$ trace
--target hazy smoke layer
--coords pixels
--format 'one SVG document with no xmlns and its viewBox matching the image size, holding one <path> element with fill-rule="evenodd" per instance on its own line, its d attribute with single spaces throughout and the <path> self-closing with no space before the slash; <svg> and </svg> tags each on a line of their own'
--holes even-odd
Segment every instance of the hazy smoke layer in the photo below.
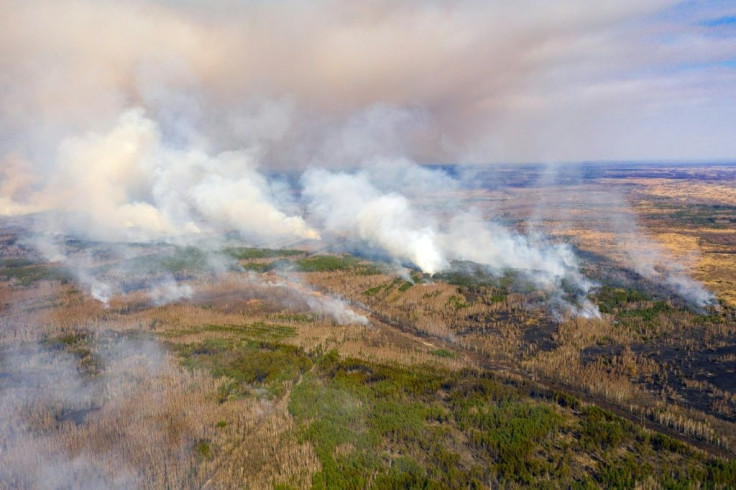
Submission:
<svg viewBox="0 0 736 490">
<path fill-rule="evenodd" d="M 271 301 L 279 303 L 284 306 L 294 308 L 298 311 L 303 304 L 308 310 L 320 316 L 328 318 L 340 325 L 357 324 L 365 325 L 369 323 L 366 317 L 357 313 L 338 297 L 324 295 L 299 282 L 288 275 L 284 275 L 275 280 L 261 280 L 250 276 L 246 282 L 250 290 L 249 294 L 262 294 Z"/>
<path fill-rule="evenodd" d="M 663 246 L 648 238 L 644 230 L 640 228 L 637 222 L 632 216 L 621 214 L 612 214 L 610 222 L 620 247 L 625 253 L 626 258 L 631 267 L 640 275 L 656 283 L 665 285 L 697 307 L 702 307 L 715 302 L 715 295 L 709 291 L 700 283 L 691 278 L 680 264 L 670 256 Z"/>
<path fill-rule="evenodd" d="M 445 2 L 372 0 L 356 3 L 333 0 L 263 2 L 259 1 L 71 0 L 5 0 L 0 8 L 0 159 L 12 154 L 43 168 L 61 139 L 89 131 L 102 132 L 130 106 L 144 106 L 165 129 L 165 136 L 179 143 L 198 133 L 214 144 L 214 154 L 258 143 L 272 164 L 293 167 L 316 162 L 349 166 L 375 154 L 395 153 L 397 149 L 419 161 L 517 161 L 731 157 L 736 149 L 729 130 L 733 125 L 733 75 L 718 63 L 735 57 L 736 43 L 719 29 L 705 29 L 702 21 L 734 14 L 724 2 L 701 2 L 683 9 L 679 0 L 623 0 L 612 2 L 522 0 L 517 2 L 476 0 Z M 25 185 L 18 179 L 11 187 Z"/>
<path fill-rule="evenodd" d="M 573 185 L 570 192 L 575 192 L 574 185 L 583 182 L 582 169 L 574 165 L 566 165 L 546 164 L 535 184 L 537 191 L 535 198 L 537 205 L 527 221 L 528 228 L 535 229 L 544 227 L 542 221 L 544 217 L 551 218 L 557 222 L 556 231 L 565 234 L 571 227 L 582 226 L 586 229 L 613 234 L 615 245 L 615 253 L 623 265 L 656 284 L 664 285 L 696 307 L 703 307 L 715 301 L 715 296 L 700 283 L 689 276 L 684 267 L 668 253 L 664 246 L 648 236 L 646 231 L 639 225 L 635 211 L 625 197 L 614 189 L 598 187 L 586 196 L 577 195 L 572 205 L 585 205 L 586 211 L 582 215 L 548 200 L 548 195 L 563 192 L 566 186 Z"/>
<path fill-rule="evenodd" d="M 143 482 L 157 486 L 186 481 L 189 464 L 194 464 L 188 450 L 196 434 L 178 413 L 170 423 L 177 428 L 173 431 L 161 422 L 168 412 L 172 398 L 191 391 L 188 381 L 170 365 L 170 361 L 154 342 L 109 337 L 89 342 L 95 361 L 81 368 L 79 356 L 41 344 L 7 345 L 0 351 L 0 368 L 3 372 L 0 385 L 0 480 L 10 488 L 84 488 L 140 488 Z M 152 462 L 169 466 L 168 475 Z M 171 452 L 162 458 L 161 450 L 164 446 Z"/>
</svg>

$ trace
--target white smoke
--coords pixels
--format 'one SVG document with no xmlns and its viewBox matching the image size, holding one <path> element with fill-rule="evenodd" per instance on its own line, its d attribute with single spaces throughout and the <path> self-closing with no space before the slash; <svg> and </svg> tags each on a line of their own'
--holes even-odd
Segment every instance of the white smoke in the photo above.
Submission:
<svg viewBox="0 0 736 490">
<path fill-rule="evenodd" d="M 344 239 L 359 247 L 379 250 L 398 262 L 414 265 L 426 273 L 433 274 L 449 269 L 452 260 L 476 262 L 500 274 L 509 269 L 518 270 L 540 287 L 550 291 L 560 289 L 564 281 L 573 286 L 582 301 L 593 284 L 580 273 L 578 261 L 569 245 L 549 243 L 542 238 L 525 236 L 484 218 L 478 210 L 455 211 L 456 216 L 446 223 L 429 209 L 417 207 L 412 200 L 394 190 L 383 191 L 373 182 L 384 178 L 379 166 L 352 173 L 313 169 L 306 172 L 302 180 L 310 218 L 316 222 L 325 235 L 336 240 Z M 405 188 L 417 196 L 416 188 L 412 192 L 413 177 L 421 174 L 421 191 L 441 195 L 452 180 L 442 172 L 415 168 L 403 162 L 401 172 L 393 174 L 390 188 L 397 189 Z M 596 316 L 597 310 L 588 302 L 578 309 L 581 315 Z M 454 205 L 448 204 L 440 210 L 443 214 L 454 209 Z M 455 188 L 458 184 L 452 183 L 448 187 Z"/>
<path fill-rule="evenodd" d="M 658 17 L 673 1 L 594 4 L 575 0 L 554 4 L 534 0 L 527 5 L 474 1 L 457 3 L 413 2 L 403 5 L 379 1 L 356 6 L 330 0 L 305 5 L 218 1 L 208 6 L 194 2 L 98 2 L 78 0 L 69 8 L 47 0 L 28 2 L 10 0 L 0 22 L 0 211 L 3 215 L 58 211 L 45 232 L 75 235 L 96 240 L 130 242 L 161 240 L 187 245 L 195 238 L 235 231 L 248 242 L 285 243 L 319 238 L 321 232 L 360 242 L 430 273 L 446 269 L 452 260 L 474 260 L 496 269 L 519 268 L 546 288 L 568 279 L 587 289 L 568 248 L 516 233 L 466 210 L 425 211 L 423 195 L 451 190 L 457 184 L 442 174 L 394 160 L 355 174 L 310 170 L 303 180 L 313 227 L 302 216 L 292 188 L 268 177 L 262 169 L 348 166 L 382 157 L 408 155 L 420 161 L 515 161 L 542 159 L 549 154 L 571 158 L 609 158 L 625 148 L 615 136 L 632 121 L 606 109 L 666 102 L 668 110 L 682 113 L 677 94 L 688 93 L 694 81 L 642 78 L 642 66 L 680 66 L 682 59 L 710 61 L 712 55 L 658 45 Z M 90 287 L 103 302 L 116 292 L 97 283 Z M 709 40 L 684 21 L 678 26 L 704 43 Z M 641 52 L 643 38 L 655 41 L 650 51 Z M 567 120 L 560 122 L 559 104 L 566 105 Z M 627 130 L 629 140 L 647 132 Z M 711 111 L 719 119 L 730 106 Z M 639 26 L 641 37 L 631 35 L 631 25 Z M 676 130 L 692 135 L 686 124 Z M 672 286 L 684 288 L 673 275 Z"/>
<path fill-rule="evenodd" d="M 309 170 L 303 177 L 304 191 L 310 216 L 319 221 L 324 232 L 350 239 L 355 238 L 371 246 L 379 247 L 393 258 L 403 261 L 409 261 L 424 271 L 432 274 L 440 271 L 449 265 L 437 241 L 437 227 L 430 216 L 425 216 L 415 210 L 406 197 L 395 192 L 384 193 L 371 183 L 366 173 L 351 174 L 343 172 L 331 172 L 324 170 Z"/>
<path fill-rule="evenodd" d="M 617 229 L 616 237 L 620 247 L 624 250 L 628 263 L 638 274 L 655 283 L 667 286 L 694 306 L 701 308 L 715 303 L 715 295 L 706 289 L 703 284 L 692 278 L 682 266 L 658 243 L 644 234 L 635 221 L 626 217 L 620 217 L 614 222 Z"/>
<path fill-rule="evenodd" d="M 617 247 L 624 255 L 625 264 L 643 277 L 655 283 L 665 285 L 696 307 L 701 308 L 715 303 L 715 295 L 709 291 L 699 282 L 691 277 L 685 269 L 663 246 L 654 239 L 649 237 L 639 224 L 635 215 L 628 209 L 627 212 L 608 212 L 606 223 L 614 233 Z M 625 203 L 624 199 L 612 192 L 605 195 L 608 206 L 612 209 L 618 204 Z"/>
<path fill-rule="evenodd" d="M 368 325 L 369 321 L 367 317 L 360 313 L 358 308 L 352 306 L 342 298 L 336 295 L 323 293 L 300 281 L 298 277 L 286 271 L 281 271 L 277 274 L 271 273 L 264 275 L 259 275 L 252 272 L 225 277 L 215 288 L 209 290 L 205 287 L 199 291 L 193 301 L 214 302 L 220 302 L 227 298 L 235 302 L 240 301 L 258 300 L 264 303 L 266 308 L 283 313 L 284 309 L 299 313 L 309 313 L 340 325 Z"/>
<path fill-rule="evenodd" d="M 170 277 L 165 280 L 155 285 L 149 292 L 149 296 L 155 305 L 159 306 L 165 304 L 181 300 L 187 300 L 191 298 L 194 292 L 193 288 L 187 284 L 180 284 L 172 277 Z"/>
<path fill-rule="evenodd" d="M 193 130 L 184 131 L 169 120 L 166 130 L 138 107 L 123 112 L 112 127 L 103 132 L 92 132 L 62 140 L 45 173 L 33 173 L 21 162 L 4 169 L 3 191 L 7 191 L 0 204 L 7 214 L 40 213 L 34 221 L 35 236 L 30 241 L 48 261 L 60 262 L 94 298 L 107 305 L 112 297 L 120 292 L 122 277 L 111 278 L 94 271 L 101 263 L 86 253 L 72 253 L 63 246 L 64 238 L 75 237 L 111 243 L 113 258 L 121 260 L 138 252 L 124 244 L 160 241 L 217 247 L 222 245 L 224 234 L 234 231 L 243 239 L 258 243 L 319 238 L 319 234 L 298 215 L 298 209 L 290 199 L 290 190 L 283 181 L 271 180 L 259 172 L 258 149 L 223 152 L 213 155 L 206 152 L 206 145 Z M 151 277 L 151 298 L 156 304 L 189 297 L 188 287 L 176 285 L 171 278 L 163 282 L 156 279 L 156 271 L 146 271 Z M 178 146 L 166 138 L 163 132 L 188 133 Z M 222 269 L 216 264 L 210 264 L 212 270 Z"/>
<path fill-rule="evenodd" d="M 306 295 L 305 299 L 311 310 L 317 314 L 332 318 L 337 324 L 344 325 L 356 324 L 365 325 L 369 324 L 368 319 L 364 316 L 357 313 L 353 310 L 342 300 L 338 298 L 330 296 L 322 296 Z"/>
<path fill-rule="evenodd" d="M 535 244 L 531 238 L 512 231 L 497 223 L 486 222 L 478 211 L 471 210 L 456 217 L 450 224 L 447 232 L 442 235 L 443 247 L 451 258 L 458 260 L 468 260 L 489 266 L 497 270 L 511 269 L 530 273 L 538 284 L 548 287 L 552 287 L 559 283 L 561 279 L 568 277 L 578 282 L 582 281 L 582 277 L 579 273 L 577 259 L 569 245 L 545 243 L 540 237 Z"/>
<path fill-rule="evenodd" d="M 134 108 L 123 113 L 114 127 L 104 134 L 90 133 L 85 136 L 63 140 L 58 150 L 57 163 L 31 201 L 36 209 L 62 211 L 60 229 L 98 240 L 142 241 L 217 231 L 235 230 L 245 237 L 257 237 L 269 239 L 291 239 L 318 238 L 318 233 L 306 225 L 301 217 L 288 215 L 279 208 L 269 182 L 258 170 L 258 160 L 255 152 L 242 150 L 210 155 L 198 147 L 178 149 L 163 142 L 160 126 L 146 115 L 142 109 Z"/>
</svg>

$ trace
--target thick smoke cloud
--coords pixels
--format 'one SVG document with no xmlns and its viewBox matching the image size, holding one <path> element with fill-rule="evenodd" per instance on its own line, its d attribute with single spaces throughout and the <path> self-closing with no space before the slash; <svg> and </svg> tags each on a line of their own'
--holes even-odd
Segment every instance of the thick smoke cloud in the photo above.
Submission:
<svg viewBox="0 0 736 490">
<path fill-rule="evenodd" d="M 122 114 L 115 126 L 104 134 L 89 133 L 80 137 L 65 139 L 59 146 L 57 164 L 44 178 L 45 182 L 30 200 L 36 210 L 61 211 L 59 227 L 96 240 L 117 241 L 142 241 L 223 229 L 236 230 L 246 237 L 284 238 L 318 238 L 317 232 L 309 228 L 299 216 L 289 216 L 277 206 L 270 183 L 258 170 L 258 161 L 252 151 L 236 151 L 210 155 L 197 148 L 177 149 L 163 143 L 159 126 L 139 109 L 132 109 Z"/>
<path fill-rule="evenodd" d="M 424 196 L 458 187 L 454 180 L 403 161 L 480 162 L 623 157 L 620 148 L 628 148 L 629 157 L 660 157 L 710 156 L 721 129 L 708 128 L 705 148 L 692 121 L 727 121 L 736 113 L 720 100 L 733 84 L 728 74 L 711 67 L 736 52 L 733 41 L 697 23 L 723 13 L 715 7 L 681 13 L 674 0 L 624 1 L 599 4 L 576 0 L 560 2 L 368 2 L 357 5 L 329 0 L 310 2 L 198 2 L 79 0 L 68 2 L 10 0 L 0 7 L 0 208 L 4 216 L 46 212 L 37 229 L 40 242 L 68 234 L 96 240 L 130 243 L 161 240 L 185 245 L 234 231 L 251 244 L 290 244 L 303 240 L 344 238 L 432 274 L 447 268 L 452 260 L 473 260 L 499 271 L 510 268 L 523 271 L 542 287 L 554 288 L 568 281 L 584 296 L 590 286 L 581 276 L 570 248 L 508 229 L 475 212 L 451 208 L 426 210 Z M 84 267 L 74 267 L 78 279 L 103 302 L 120 289 Z M 672 131 L 673 141 L 651 136 L 652 143 L 628 145 L 648 132 L 639 129 L 673 124 L 672 112 L 692 115 Z M 162 277 L 149 287 L 154 302 L 189 294 Z M 307 170 L 300 187 L 273 177 L 272 170 Z M 362 172 L 335 171 L 335 167 L 369 166 Z M 722 154 L 734 140 L 729 136 L 716 145 Z M 712 66 L 682 72 L 678 66 Z M 650 114 L 632 122 L 631 114 Z M 679 100 L 698 101 L 683 108 Z"/>
<path fill-rule="evenodd" d="M 593 285 L 579 271 L 577 259 L 569 245 L 548 243 L 542 238 L 527 237 L 483 217 L 478 210 L 458 210 L 455 205 L 448 204 L 434 214 L 431 210 L 417 208 L 416 203 L 392 188 L 411 190 L 416 181 L 421 191 L 437 196 L 449 189 L 457 188 L 461 185 L 442 172 L 418 168 L 405 162 L 397 162 L 393 167 L 402 169 L 389 174 L 392 184 L 384 192 L 373 181 L 385 178 L 383 163 L 357 173 L 337 172 L 315 169 L 306 172 L 303 177 L 304 195 L 308 203 L 307 207 L 310 217 L 319 222 L 319 226 L 330 239 L 348 244 L 360 250 L 377 250 L 398 261 L 400 265 L 414 265 L 426 273 L 433 274 L 448 269 L 452 261 L 470 261 L 486 266 L 499 275 L 508 270 L 520 271 L 539 286 L 549 290 L 559 290 L 564 280 L 573 286 L 582 301 Z M 597 310 L 587 301 L 579 312 L 587 316 L 597 316 Z M 441 220 L 441 213 L 455 216 L 450 220 Z"/>
<path fill-rule="evenodd" d="M 734 13 L 728 7 L 704 1 L 686 8 L 675 0 L 588 2 L 583 0 L 502 2 L 494 1 L 435 2 L 374 0 L 357 5 L 333 0 L 270 2 L 221 0 L 206 2 L 75 0 L 61 3 L 49 0 L 7 0 L 0 9 L 0 158 L 29 160 L 34 174 L 46 169 L 61 140 L 91 131 L 102 134 L 128 108 L 142 106 L 164 129 L 165 137 L 177 142 L 204 136 L 213 146 L 213 154 L 258 144 L 272 166 L 291 167 L 310 164 L 351 165 L 375 154 L 401 152 L 418 161 L 477 162 L 612 159 L 723 158 L 736 153 L 728 128 L 733 127 L 733 74 L 726 63 L 736 55 L 736 42 L 721 28 L 706 26 L 705 21 Z"/>
<path fill-rule="evenodd" d="M 324 230 L 341 238 L 350 239 L 354 237 L 370 245 L 379 247 L 391 256 L 414 264 L 424 271 L 433 274 L 445 268 L 448 264 L 436 242 L 436 231 L 429 217 L 420 215 L 412 206 L 406 197 L 397 193 L 384 193 L 374 186 L 365 174 L 332 173 L 324 170 L 311 170 L 304 175 L 304 194 L 309 202 L 308 210 L 310 214 L 320 221 Z"/>
</svg>

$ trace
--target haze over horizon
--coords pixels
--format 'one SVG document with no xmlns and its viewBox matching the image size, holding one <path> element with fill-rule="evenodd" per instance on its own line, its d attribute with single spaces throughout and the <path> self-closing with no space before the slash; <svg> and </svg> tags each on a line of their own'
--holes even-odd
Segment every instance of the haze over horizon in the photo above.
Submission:
<svg viewBox="0 0 736 490">
<path fill-rule="evenodd" d="M 246 148 L 257 152 L 261 166 L 274 168 L 351 167 L 369 158 L 403 156 L 419 162 L 486 163 L 623 160 L 650 161 L 728 160 L 736 157 L 736 6 L 736 2 L 708 1 L 527 2 L 363 2 L 359 5 L 327 0 L 308 3 L 219 0 L 215 2 L 132 1 L 127 3 L 80 0 L 66 2 L 9 0 L 0 7 L 0 153 L 3 169 L 27 165 L 35 174 L 51 168 L 63 141 L 90 133 L 107 133 L 126 110 L 140 108 L 161 127 L 162 141 L 174 148 L 195 147 L 217 152 Z"/>
</svg>

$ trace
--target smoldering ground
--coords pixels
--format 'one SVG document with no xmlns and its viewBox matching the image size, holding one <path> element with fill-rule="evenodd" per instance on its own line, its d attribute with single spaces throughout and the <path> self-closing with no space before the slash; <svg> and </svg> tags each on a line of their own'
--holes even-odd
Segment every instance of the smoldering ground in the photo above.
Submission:
<svg viewBox="0 0 736 490">
<path fill-rule="evenodd" d="M 534 197 L 536 204 L 526 222 L 526 228 L 532 233 L 543 228 L 543 220 L 555 221 L 554 232 L 563 235 L 576 226 L 594 233 L 603 232 L 611 235 L 614 240 L 619 264 L 645 279 L 684 299 L 692 308 L 700 309 L 716 303 L 715 295 L 690 276 L 683 265 L 641 225 L 632 204 L 622 192 L 614 187 L 601 185 L 581 196 L 576 187 L 584 182 L 583 172 L 602 173 L 601 169 L 589 168 L 579 165 L 546 164 L 537 168 L 536 181 L 530 186 L 536 189 Z M 566 199 L 560 197 L 560 189 L 568 188 L 570 196 Z M 587 213 L 575 212 L 579 209 L 586 209 Z M 690 255 L 696 255 L 698 251 L 691 251 Z"/>
<path fill-rule="evenodd" d="M 0 408 L 0 435 L 3 449 L 0 453 L 0 481 L 9 488 L 134 488 L 142 485 L 157 486 L 177 482 L 187 485 L 193 463 L 191 447 L 204 431 L 190 414 L 170 410 L 184 398 L 201 396 L 202 378 L 183 372 L 154 341 L 107 332 L 89 331 L 74 331 L 41 342 L 5 343 L 0 354 Z M 168 462 L 159 466 L 151 461 Z"/>
</svg>

